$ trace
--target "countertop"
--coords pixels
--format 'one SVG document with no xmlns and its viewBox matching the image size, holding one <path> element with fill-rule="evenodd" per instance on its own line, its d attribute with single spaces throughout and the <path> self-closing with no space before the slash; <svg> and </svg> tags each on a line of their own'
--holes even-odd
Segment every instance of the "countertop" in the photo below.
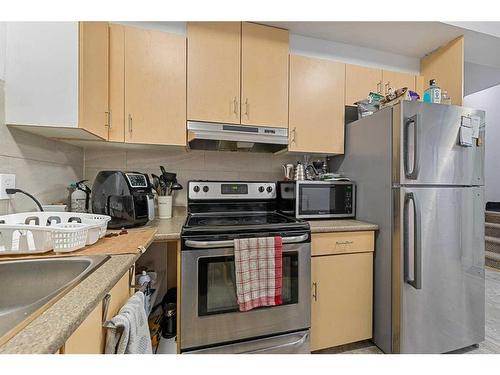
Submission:
<svg viewBox="0 0 500 375">
<path fill-rule="evenodd" d="M 367 231 L 378 230 L 378 225 L 357 220 L 351 219 L 337 219 L 335 220 L 312 220 L 308 221 L 310 225 L 312 233 L 335 232 L 356 231 Z M 168 241 L 180 239 L 180 233 L 183 225 L 186 219 L 186 214 L 175 216 L 170 219 L 156 219 L 147 225 L 156 226 L 158 230 L 155 236 L 155 241 Z"/>
<path fill-rule="evenodd" d="M 67 293 L 24 328 L 4 345 L 0 347 L 0 353 L 52 353 L 56 352 L 103 298 L 106 294 L 135 262 L 140 256 L 139 252 L 135 254 L 113 255 L 103 265 L 99 267 L 85 279 Z M 311 233 L 378 230 L 377 225 L 355 220 L 310 220 Z M 181 230 L 186 218 L 185 210 L 179 209 L 176 216 L 170 219 L 156 219 L 147 226 L 158 228 L 153 241 L 174 241 L 180 239 Z"/>
</svg>

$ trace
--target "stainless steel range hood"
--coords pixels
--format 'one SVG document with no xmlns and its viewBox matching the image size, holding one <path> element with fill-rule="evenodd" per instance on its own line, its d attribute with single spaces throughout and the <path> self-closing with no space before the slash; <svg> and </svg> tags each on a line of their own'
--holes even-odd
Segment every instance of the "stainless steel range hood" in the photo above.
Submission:
<svg viewBox="0 0 500 375">
<path fill-rule="evenodd" d="M 288 129 L 284 128 L 267 127 L 216 123 L 187 121 L 188 141 L 190 149 L 233 151 L 276 152 L 286 148 L 288 144 Z"/>
</svg>

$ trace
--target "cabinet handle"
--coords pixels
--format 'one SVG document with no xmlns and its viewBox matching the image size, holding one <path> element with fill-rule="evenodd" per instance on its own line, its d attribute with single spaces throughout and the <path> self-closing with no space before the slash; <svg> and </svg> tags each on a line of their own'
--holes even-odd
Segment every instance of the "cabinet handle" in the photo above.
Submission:
<svg viewBox="0 0 500 375">
<path fill-rule="evenodd" d="M 249 116 L 249 105 L 248 98 L 246 98 L 245 103 L 245 113 L 244 113 L 248 118 Z"/>
<path fill-rule="evenodd" d="M 112 112 L 113 111 L 109 110 L 108 115 L 108 125 L 109 129 L 112 129 Z"/>
<path fill-rule="evenodd" d="M 313 282 L 313 295 L 312 295 L 314 299 L 314 301 L 317 301 L 318 296 L 317 289 L 317 283 L 315 282 Z"/>
<path fill-rule="evenodd" d="M 105 122 L 104 126 L 107 127 L 109 127 L 109 111 L 105 111 L 104 114 L 105 112 Z"/>
<path fill-rule="evenodd" d="M 238 115 L 238 102 L 236 97 L 234 97 L 233 102 L 233 111 L 235 115 Z"/>
<path fill-rule="evenodd" d="M 133 119 L 132 121 L 132 116 L 130 113 L 128 116 L 128 131 L 131 133 L 133 130 L 132 123 Z"/>
<path fill-rule="evenodd" d="M 353 241 L 346 240 L 348 241 L 336 241 L 336 245 L 348 245 L 353 244 Z"/>
<path fill-rule="evenodd" d="M 294 127 L 292 131 L 292 137 L 290 141 L 290 145 L 292 143 L 295 143 L 296 135 L 296 127 Z"/>
<path fill-rule="evenodd" d="M 111 294 L 107 293 L 103 299 L 102 304 L 103 304 L 102 313 L 102 323 L 104 326 L 104 324 L 107 320 L 107 316 L 110 302 L 111 298 Z"/>
<path fill-rule="evenodd" d="M 377 93 L 381 94 L 382 92 L 382 83 L 381 81 L 377 83 Z"/>
</svg>

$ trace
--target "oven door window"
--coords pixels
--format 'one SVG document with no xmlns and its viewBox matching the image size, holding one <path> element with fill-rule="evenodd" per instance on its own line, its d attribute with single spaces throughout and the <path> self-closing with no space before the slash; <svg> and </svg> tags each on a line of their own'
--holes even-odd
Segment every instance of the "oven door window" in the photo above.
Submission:
<svg viewBox="0 0 500 375">
<path fill-rule="evenodd" d="M 239 311 L 237 300 L 235 279 L 234 260 L 234 256 L 226 257 L 214 257 L 200 258 L 198 261 L 198 315 L 201 316 L 233 312 Z M 294 252 L 283 253 L 282 268 L 282 295 L 283 305 L 298 303 L 298 253 Z"/>
<path fill-rule="evenodd" d="M 351 201 L 352 197 L 352 185 L 341 185 L 305 184 L 299 186 L 299 215 L 320 215 L 343 214 L 351 214 L 350 209 L 346 203 Z"/>
</svg>

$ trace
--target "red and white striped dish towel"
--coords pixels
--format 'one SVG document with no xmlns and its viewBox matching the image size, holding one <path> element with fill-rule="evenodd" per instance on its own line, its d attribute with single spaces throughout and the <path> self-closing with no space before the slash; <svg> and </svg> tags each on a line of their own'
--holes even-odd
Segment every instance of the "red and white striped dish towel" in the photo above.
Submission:
<svg viewBox="0 0 500 375">
<path fill-rule="evenodd" d="M 235 269 L 237 298 L 240 311 L 248 311 L 261 306 L 273 306 L 282 304 L 282 239 L 279 235 L 275 237 L 265 237 L 234 239 Z"/>
</svg>

